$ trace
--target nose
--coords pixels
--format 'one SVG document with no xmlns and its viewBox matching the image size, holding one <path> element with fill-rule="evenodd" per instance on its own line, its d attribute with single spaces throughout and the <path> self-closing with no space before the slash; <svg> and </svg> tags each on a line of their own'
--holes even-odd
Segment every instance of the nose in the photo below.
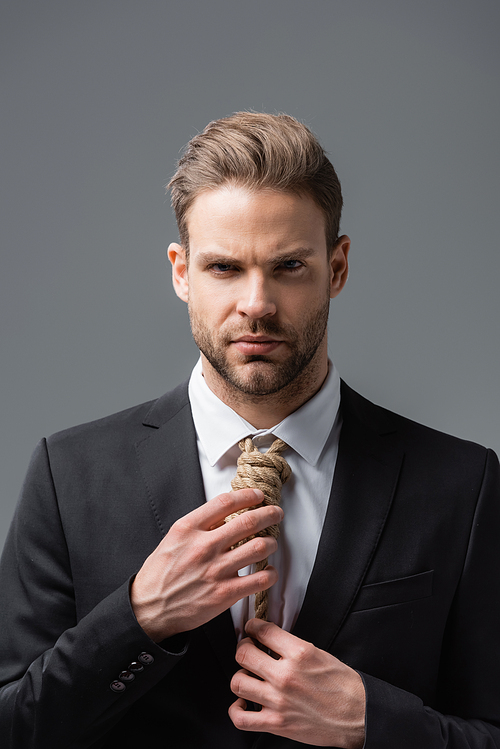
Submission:
<svg viewBox="0 0 500 749">
<path fill-rule="evenodd" d="M 260 273 L 253 273 L 248 276 L 242 286 L 241 293 L 237 305 L 237 310 L 239 314 L 253 319 L 257 319 L 275 314 L 277 310 L 276 304 L 270 282 Z"/>
</svg>

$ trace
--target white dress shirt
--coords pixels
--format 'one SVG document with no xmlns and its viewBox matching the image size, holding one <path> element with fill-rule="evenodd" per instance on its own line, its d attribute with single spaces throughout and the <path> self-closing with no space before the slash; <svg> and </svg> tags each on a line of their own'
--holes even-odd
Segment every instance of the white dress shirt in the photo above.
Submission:
<svg viewBox="0 0 500 749">
<path fill-rule="evenodd" d="M 237 442 L 250 435 L 260 451 L 265 452 L 277 436 L 290 446 L 282 453 L 292 469 L 292 474 L 282 489 L 281 504 L 284 511 L 277 551 L 268 560 L 278 570 L 279 580 L 269 591 L 269 619 L 288 631 L 292 629 L 302 605 L 316 555 L 330 494 L 337 456 L 341 424 L 339 411 L 340 397 L 340 379 L 336 368 L 329 361 L 329 373 L 320 391 L 301 407 L 273 428 L 257 430 L 217 397 L 205 383 L 200 359 L 192 372 L 189 384 L 189 395 L 197 437 L 197 443 L 206 499 L 209 500 L 221 493 L 231 491 L 231 481 L 236 472 L 236 465 L 240 450 Z M 254 616 L 254 595 L 237 602 L 230 608 L 237 638 L 244 636 L 244 624 Z M 239 571 L 239 575 L 248 574 L 251 567 Z"/>
</svg>

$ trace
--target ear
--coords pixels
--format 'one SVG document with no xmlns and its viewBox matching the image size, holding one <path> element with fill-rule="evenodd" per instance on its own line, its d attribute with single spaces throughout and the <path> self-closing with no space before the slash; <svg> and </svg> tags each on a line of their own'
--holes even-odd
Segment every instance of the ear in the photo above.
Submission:
<svg viewBox="0 0 500 749">
<path fill-rule="evenodd" d="M 172 266 L 172 281 L 175 292 L 180 299 L 187 303 L 188 301 L 188 271 L 185 251 L 178 243 L 171 243 L 168 248 L 167 254 Z"/>
<path fill-rule="evenodd" d="M 348 255 L 350 247 L 350 238 L 346 235 L 342 235 L 337 241 L 331 255 L 330 264 L 331 279 L 330 284 L 330 298 L 335 298 L 343 288 L 347 280 L 348 274 Z"/>
</svg>

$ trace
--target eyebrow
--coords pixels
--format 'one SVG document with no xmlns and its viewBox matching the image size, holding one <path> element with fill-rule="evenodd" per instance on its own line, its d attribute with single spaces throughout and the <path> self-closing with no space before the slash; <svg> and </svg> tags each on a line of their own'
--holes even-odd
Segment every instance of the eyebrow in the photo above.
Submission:
<svg viewBox="0 0 500 749">
<path fill-rule="evenodd" d="M 276 265 L 284 262 L 288 260 L 298 260 L 307 259 L 318 252 L 312 248 L 301 247 L 272 256 L 265 263 L 269 265 Z M 242 258 L 238 259 L 226 254 L 223 250 L 219 251 L 200 251 L 197 255 L 197 260 L 203 264 L 218 263 L 230 265 L 240 263 Z"/>
<path fill-rule="evenodd" d="M 307 259 L 318 252 L 312 248 L 303 248 L 296 248 L 292 250 L 273 257 L 270 261 L 274 264 L 278 264 L 286 261 L 287 260 L 296 260 Z"/>
</svg>

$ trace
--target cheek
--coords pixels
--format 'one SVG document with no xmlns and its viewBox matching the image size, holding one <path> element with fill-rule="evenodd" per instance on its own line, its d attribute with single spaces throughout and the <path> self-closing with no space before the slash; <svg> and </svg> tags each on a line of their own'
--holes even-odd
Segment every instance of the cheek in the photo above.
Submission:
<svg viewBox="0 0 500 749">
<path fill-rule="evenodd" d="M 203 293 L 199 293 L 195 290 L 191 289 L 189 301 L 190 312 L 195 314 L 202 325 L 212 328 L 215 334 L 218 328 L 232 315 L 234 308 L 227 296 L 219 289 L 214 289 L 207 293 L 205 289 Z"/>
<path fill-rule="evenodd" d="M 299 320 L 307 317 L 324 304 L 324 300 L 330 296 L 324 290 L 325 284 L 320 285 L 314 284 L 289 289 L 282 295 L 279 306 L 282 314 L 292 319 Z"/>
</svg>

